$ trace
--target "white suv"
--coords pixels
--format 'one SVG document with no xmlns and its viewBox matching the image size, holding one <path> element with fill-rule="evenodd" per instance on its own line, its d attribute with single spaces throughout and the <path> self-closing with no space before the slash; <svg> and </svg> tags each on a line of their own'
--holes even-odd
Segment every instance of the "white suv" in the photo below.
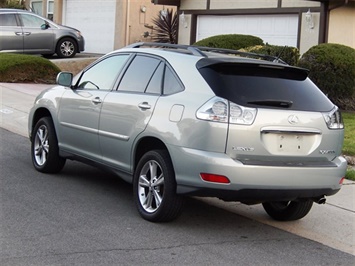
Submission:
<svg viewBox="0 0 355 266">
<path fill-rule="evenodd" d="M 63 168 L 66 158 L 78 160 L 111 170 L 127 181 L 133 183 L 134 197 L 140 215 L 145 219 L 156 222 L 169 221 L 177 217 L 181 212 L 184 195 L 212 196 L 229 201 L 238 201 L 248 204 L 262 203 L 267 213 L 276 220 L 295 220 L 304 217 L 311 209 L 313 202 L 325 203 L 325 196 L 333 195 L 340 189 L 347 166 L 346 161 L 341 155 L 344 131 L 340 111 L 307 77 L 308 71 L 277 62 L 273 57 L 257 55 L 264 60 L 241 57 L 239 51 L 178 45 L 141 43 L 107 54 L 85 69 L 73 79 L 71 73 L 62 73 L 57 76 L 58 86 L 44 92 L 38 96 L 29 116 L 29 133 L 32 144 L 32 156 L 34 167 L 41 172 L 58 172 Z M 256 54 L 241 54 L 246 57 Z"/>
</svg>

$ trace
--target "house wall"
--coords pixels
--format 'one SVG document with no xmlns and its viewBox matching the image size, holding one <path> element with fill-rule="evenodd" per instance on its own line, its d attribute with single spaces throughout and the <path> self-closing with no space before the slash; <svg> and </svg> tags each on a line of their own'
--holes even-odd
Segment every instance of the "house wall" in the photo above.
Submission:
<svg viewBox="0 0 355 266">
<path fill-rule="evenodd" d="M 338 43 L 349 46 L 355 49 L 355 3 L 352 3 L 346 6 L 332 10 L 330 13 L 329 27 L 328 40 L 329 43 Z"/>
<path fill-rule="evenodd" d="M 196 9 L 200 10 L 202 9 L 206 9 L 207 7 L 207 0 L 192 0 L 194 1 L 188 0 L 181 0 L 180 9 L 180 10 L 184 10 L 191 9 L 191 10 Z"/>
<path fill-rule="evenodd" d="M 320 12 L 321 4 L 320 2 L 301 0 L 181 0 L 180 13 L 184 12 L 184 21 L 182 21 L 182 17 L 180 14 L 179 39 L 179 43 L 184 44 L 193 44 L 196 40 L 196 35 L 198 16 L 209 15 L 233 16 L 234 15 L 256 15 L 261 16 L 281 14 L 290 14 L 299 16 L 299 21 L 297 29 L 297 46 L 300 50 L 301 54 L 305 52 L 311 47 L 319 43 L 320 29 L 320 21 L 321 17 Z M 306 21 L 306 14 L 308 10 L 311 11 L 313 25 L 311 29 Z M 224 34 L 223 29 L 221 29 L 221 34 Z"/>
<path fill-rule="evenodd" d="M 284 8 L 289 7 L 319 7 L 320 5 L 320 3 L 318 2 L 307 1 L 301 0 L 282 0 L 282 4 L 280 5 Z"/>
<path fill-rule="evenodd" d="M 126 44 L 130 44 L 132 43 L 144 41 L 148 42 L 151 41 L 151 36 L 144 37 L 144 33 L 152 34 L 151 26 L 153 26 L 152 20 L 160 15 L 160 11 L 170 9 L 176 10 L 176 8 L 171 6 L 158 5 L 154 5 L 150 0 L 130 0 L 128 8 L 129 8 L 129 20 L 130 22 L 128 26 L 128 34 Z"/>
<path fill-rule="evenodd" d="M 307 51 L 313 46 L 318 44 L 319 35 L 318 33 L 320 29 L 320 23 L 319 25 L 320 17 L 320 13 L 312 13 L 312 18 L 313 26 L 311 22 L 307 21 L 306 14 L 307 13 L 302 13 L 301 28 L 303 29 L 300 33 L 300 42 L 299 49 L 301 54 L 305 53 Z"/>
<path fill-rule="evenodd" d="M 227 0 L 211 0 L 210 7 L 212 9 L 236 9 L 255 8 L 276 8 L 278 5 L 278 0 Z"/>
</svg>

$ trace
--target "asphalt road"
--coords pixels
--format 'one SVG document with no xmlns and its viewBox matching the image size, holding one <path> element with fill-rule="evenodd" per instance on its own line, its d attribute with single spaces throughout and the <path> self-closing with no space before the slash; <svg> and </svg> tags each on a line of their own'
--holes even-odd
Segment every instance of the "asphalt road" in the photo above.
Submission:
<svg viewBox="0 0 355 266">
<path fill-rule="evenodd" d="M 0 265 L 38 265 L 189 265 L 355 265 L 355 257 L 351 255 L 318 243 L 252 220 L 210 205 L 195 198 L 188 198 L 182 216 L 172 223 L 156 224 L 145 221 L 138 214 L 133 203 L 131 186 L 111 175 L 81 163 L 68 161 L 61 174 L 47 175 L 36 172 L 32 166 L 30 158 L 30 144 L 28 139 L 0 128 Z"/>
</svg>

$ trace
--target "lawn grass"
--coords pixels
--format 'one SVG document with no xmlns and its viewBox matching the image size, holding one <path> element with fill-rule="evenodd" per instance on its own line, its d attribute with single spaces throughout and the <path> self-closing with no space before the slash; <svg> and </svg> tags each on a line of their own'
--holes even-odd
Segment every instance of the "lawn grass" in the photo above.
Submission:
<svg viewBox="0 0 355 266">
<path fill-rule="evenodd" d="M 355 156 L 355 113 L 353 112 L 343 112 L 342 114 L 345 126 L 345 130 L 344 143 L 342 152 L 344 155 L 351 156 Z M 349 168 L 346 173 L 346 174 L 345 178 L 351 180 L 355 181 L 355 170 L 350 168 Z"/>
<path fill-rule="evenodd" d="M 344 112 L 342 113 L 345 126 L 345 130 L 344 143 L 342 153 L 345 155 L 351 156 L 355 156 L 355 113 L 353 112 Z"/>
</svg>

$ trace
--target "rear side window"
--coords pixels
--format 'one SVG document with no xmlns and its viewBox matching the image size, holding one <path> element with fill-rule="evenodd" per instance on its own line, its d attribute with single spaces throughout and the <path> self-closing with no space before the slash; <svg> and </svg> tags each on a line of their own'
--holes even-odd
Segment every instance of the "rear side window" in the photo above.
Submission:
<svg viewBox="0 0 355 266">
<path fill-rule="evenodd" d="M 275 108 L 286 108 L 290 110 L 311 111 L 316 111 L 320 112 L 332 110 L 333 106 L 331 102 L 319 89 L 314 83 L 307 78 L 307 73 L 299 69 L 288 67 L 275 68 L 261 65 L 233 64 L 221 64 L 215 64 L 202 67 L 199 71 L 216 95 L 229 100 L 237 104 L 250 107 Z"/>
<path fill-rule="evenodd" d="M 160 60 L 151 57 L 138 55 L 134 59 L 127 70 L 122 79 L 119 86 L 118 90 L 124 91 L 139 92 L 144 93 L 153 75 L 156 71 L 160 63 Z M 151 90 L 153 88 L 148 88 Z"/>
<path fill-rule="evenodd" d="M 15 14 L 0 14 L 0 26 L 9 26 L 7 27 L 13 26 L 17 26 L 17 24 Z"/>
<path fill-rule="evenodd" d="M 164 80 L 164 95 L 168 95 L 180 92 L 184 90 L 184 88 L 178 79 L 173 72 L 169 67 L 166 67 L 165 71 Z"/>
</svg>

